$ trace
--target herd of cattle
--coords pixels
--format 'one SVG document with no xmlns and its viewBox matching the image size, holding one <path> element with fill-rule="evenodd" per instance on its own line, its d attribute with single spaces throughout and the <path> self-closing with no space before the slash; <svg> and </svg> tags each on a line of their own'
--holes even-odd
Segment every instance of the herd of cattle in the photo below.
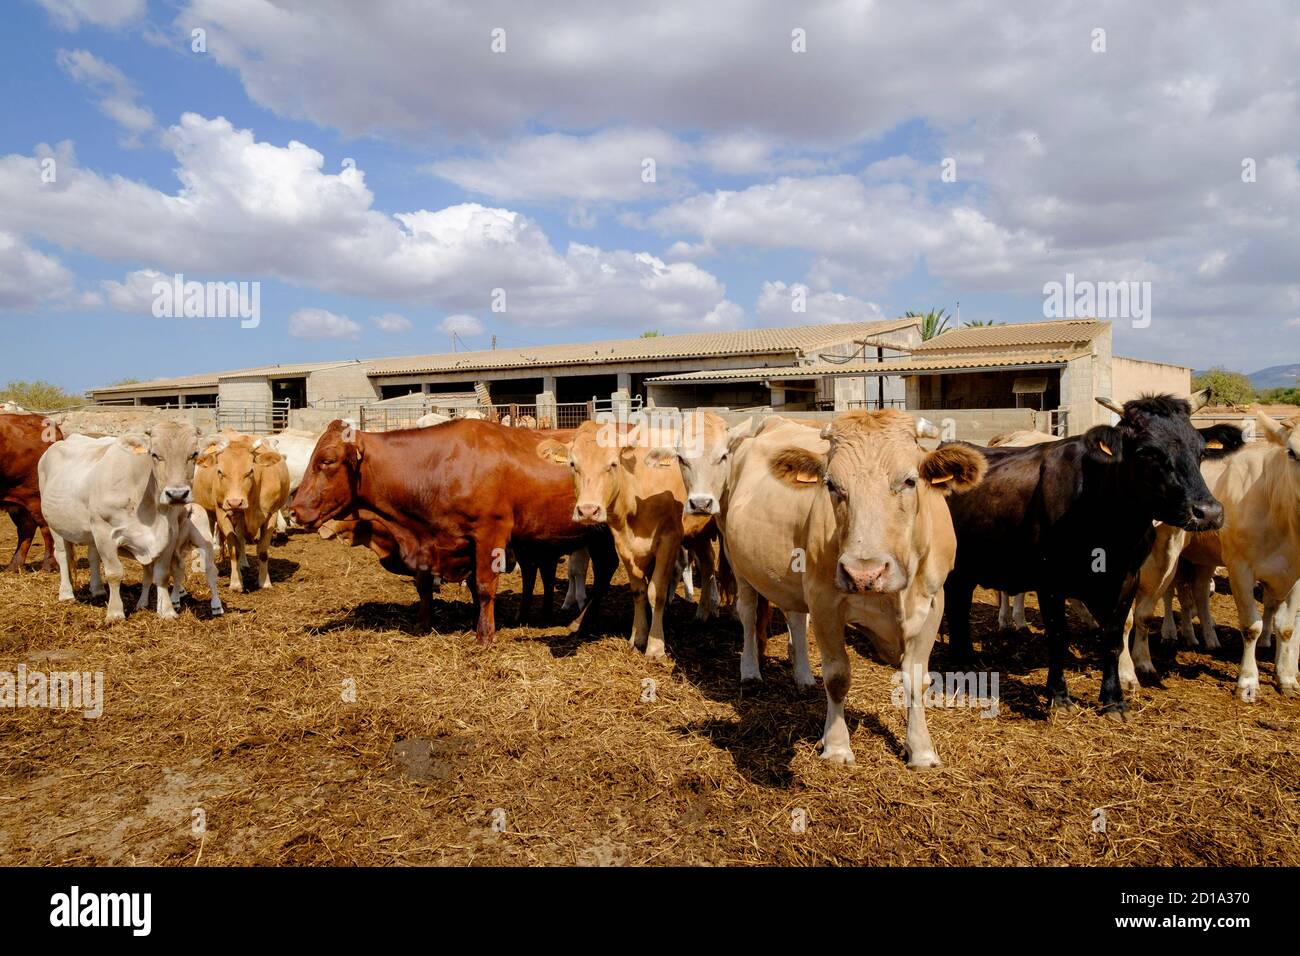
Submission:
<svg viewBox="0 0 1300 956">
<path fill-rule="evenodd" d="M 261 438 L 228 431 L 204 436 L 191 424 L 171 422 L 121 437 L 64 436 L 49 419 L 21 413 L 0 414 L 0 504 L 12 515 L 20 542 L 9 569 L 21 569 L 38 528 L 45 540 L 45 570 L 59 570 L 59 600 L 72 600 L 77 545 L 87 547 L 92 596 L 109 592 L 107 621 L 122 620 L 123 553 L 145 568 L 139 609 L 157 587 L 157 615 L 174 618 L 182 601 L 186 554 L 206 573 L 212 614 L 221 614 L 216 563 L 229 556 L 231 590 L 242 591 L 246 548 L 256 545 L 258 589 L 272 587 L 267 553 L 283 521 L 375 552 L 386 570 L 414 578 L 422 628 L 432 627 L 435 588 L 463 581 L 478 607 L 477 638 L 493 639 L 498 576 L 517 565 L 524 573 L 523 619 L 539 571 L 548 618 L 558 559 L 569 555 L 569 605 L 582 607 L 573 628 L 589 633 L 620 563 L 635 601 L 630 643 L 649 659 L 664 658 L 665 609 L 681 574 L 699 573 L 698 619 L 731 604 L 743 627 L 742 680 L 757 680 L 773 606 L 785 615 L 794 682 L 812 687 L 807 641 L 809 624 L 819 647 L 827 707 L 821 756 L 837 764 L 854 761 L 843 705 L 851 681 L 845 626 L 862 625 L 882 658 L 901 671 L 907 699 L 906 757 L 910 767 L 938 766 L 923 707 L 930 653 L 945 615 L 952 656 L 971 661 L 970 614 L 974 587 L 997 588 L 1009 603 L 1036 591 L 1049 644 L 1048 693 L 1053 707 L 1075 709 L 1066 687 L 1067 599 L 1077 599 L 1100 644 L 1102 714 L 1125 720 L 1124 690 L 1154 671 L 1146 639 L 1157 601 L 1182 601 L 1184 640 L 1195 647 L 1191 609 L 1197 609 L 1206 648 L 1218 647 L 1208 600 L 1216 567 L 1226 566 L 1245 644 L 1237 691 L 1248 702 L 1259 693 L 1255 647 L 1277 637 L 1275 676 L 1280 694 L 1299 694 L 1294 626 L 1300 603 L 1300 434 L 1260 412 L 1261 441 L 1248 444 L 1234 425 L 1195 429 L 1190 416 L 1210 398 L 1204 391 L 1187 400 L 1158 394 L 1108 406 L 1119 419 L 1067 440 L 1019 432 L 985 447 L 948 441 L 929 451 L 921 439 L 940 437 L 933 425 L 897 410 L 843 413 L 825 427 L 774 416 L 731 426 L 712 413 L 690 413 L 666 425 L 592 421 L 565 432 L 462 419 L 402 431 L 371 433 L 337 420 L 318 436 L 294 431 Z M 1166 637 L 1175 637 L 1173 614 L 1165 613 Z"/>
</svg>

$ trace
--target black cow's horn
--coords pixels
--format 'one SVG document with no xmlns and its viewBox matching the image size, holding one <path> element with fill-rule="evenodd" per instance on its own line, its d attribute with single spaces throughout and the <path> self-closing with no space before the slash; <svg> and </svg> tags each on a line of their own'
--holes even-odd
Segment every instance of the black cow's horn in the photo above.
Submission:
<svg viewBox="0 0 1300 956">
<path fill-rule="evenodd" d="M 1108 397 L 1097 396 L 1095 400 L 1101 405 L 1114 412 L 1122 417 L 1124 413 L 1123 407 Z"/>
<path fill-rule="evenodd" d="M 1208 387 L 1193 393 L 1190 400 L 1191 411 L 1194 413 L 1210 403 L 1212 396 L 1212 388 Z"/>
</svg>

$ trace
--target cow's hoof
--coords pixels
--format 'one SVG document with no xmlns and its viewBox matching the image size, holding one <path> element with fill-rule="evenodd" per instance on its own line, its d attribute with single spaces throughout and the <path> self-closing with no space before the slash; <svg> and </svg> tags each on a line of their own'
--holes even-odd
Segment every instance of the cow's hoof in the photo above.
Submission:
<svg viewBox="0 0 1300 956">
<path fill-rule="evenodd" d="M 92 588 L 89 593 L 92 598 L 101 598 L 107 595 L 107 590 L 105 589 L 96 590 Z"/>
<path fill-rule="evenodd" d="M 1294 684 L 1284 684 L 1278 686 L 1278 692 L 1281 696 L 1293 698 L 1300 695 L 1300 685 Z"/>
<path fill-rule="evenodd" d="M 1122 704 L 1117 705 L 1108 705 L 1102 709 L 1102 716 L 1117 723 L 1125 723 L 1129 722 L 1129 714 L 1126 706 Z"/>
<path fill-rule="evenodd" d="M 1207 636 L 1204 641 L 1204 647 L 1207 652 L 1217 651 L 1221 649 L 1221 645 L 1217 638 Z"/>
<path fill-rule="evenodd" d="M 105 622 L 110 624 L 125 621 L 125 613 L 120 611 L 116 612 L 108 612 L 105 617 Z"/>
<path fill-rule="evenodd" d="M 760 666 L 756 661 L 750 661 L 742 657 L 740 668 L 740 678 L 742 682 L 762 681 Z"/>
<path fill-rule="evenodd" d="M 651 661 L 662 661 L 666 659 L 666 651 L 661 642 L 657 644 L 652 642 L 647 647 L 645 651 L 645 659 Z"/>
<path fill-rule="evenodd" d="M 794 683 L 797 689 L 804 692 L 811 690 L 816 687 L 816 682 L 811 674 L 800 674 L 796 673 L 794 676 Z"/>
<path fill-rule="evenodd" d="M 820 757 L 823 760 L 831 764 L 844 765 L 855 763 L 855 756 L 851 748 L 847 744 L 835 747 L 823 747 Z"/>
<path fill-rule="evenodd" d="M 907 762 L 907 766 L 908 770 L 921 771 L 938 768 L 942 766 L 941 762 L 934 752 L 931 752 L 916 758 L 909 758 Z"/>
<path fill-rule="evenodd" d="M 213 617 L 222 616 L 224 613 L 224 608 L 221 606 L 216 606 L 211 608 L 211 614 Z"/>
<path fill-rule="evenodd" d="M 74 594 L 59 594 L 57 600 L 60 602 L 74 602 L 76 599 Z"/>
<path fill-rule="evenodd" d="M 1068 714 L 1077 713 L 1080 709 L 1079 705 L 1070 696 L 1052 697 L 1050 706 L 1053 713 Z"/>
<path fill-rule="evenodd" d="M 1238 698 L 1243 702 L 1252 703 L 1256 701 L 1258 694 L 1258 679 L 1250 679 L 1245 681 L 1239 682 L 1237 692 Z"/>
<path fill-rule="evenodd" d="M 158 617 L 163 620 L 173 620 L 177 618 L 178 614 L 173 608 L 168 611 L 163 611 L 158 613 Z"/>
</svg>

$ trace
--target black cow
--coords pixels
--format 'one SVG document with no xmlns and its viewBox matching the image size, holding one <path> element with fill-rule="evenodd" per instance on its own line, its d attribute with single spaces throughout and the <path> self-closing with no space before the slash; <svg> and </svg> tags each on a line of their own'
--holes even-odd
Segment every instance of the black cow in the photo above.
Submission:
<svg viewBox="0 0 1300 956">
<path fill-rule="evenodd" d="M 1074 708 L 1063 674 L 1068 635 L 1064 610 L 1065 598 L 1080 598 L 1098 622 L 1103 651 L 1101 711 L 1112 719 L 1126 720 L 1126 706 L 1117 673 L 1126 616 L 1136 591 L 1139 571 L 1154 543 L 1153 521 L 1162 521 L 1194 532 L 1220 528 L 1224 511 L 1203 480 L 1199 466 L 1208 444 L 1222 455 L 1242 447 L 1241 431 L 1228 424 L 1197 431 L 1188 416 L 1209 401 L 1208 388 L 1187 401 L 1167 395 L 1144 396 L 1119 406 L 1108 399 L 1096 399 L 1122 416 L 1115 426 L 1097 426 L 1074 438 L 1021 448 L 981 448 L 990 465 L 984 481 L 974 489 L 948 498 L 958 542 L 956 563 L 944 586 L 950 645 L 957 657 L 972 658 L 969 616 L 974 586 L 980 585 L 1012 594 L 1036 590 L 1049 641 L 1048 690 L 1053 707 Z"/>
</svg>

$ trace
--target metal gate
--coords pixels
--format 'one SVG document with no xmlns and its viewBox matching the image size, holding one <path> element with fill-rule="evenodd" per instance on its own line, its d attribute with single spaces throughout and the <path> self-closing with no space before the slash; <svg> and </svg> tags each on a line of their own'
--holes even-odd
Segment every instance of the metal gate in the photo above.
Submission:
<svg viewBox="0 0 1300 956">
<path fill-rule="evenodd" d="M 230 428 L 249 434 L 265 434 L 279 432 L 288 427 L 289 413 L 291 405 L 290 399 L 278 399 L 267 402 L 253 401 L 223 400 L 219 398 L 217 402 L 217 425 L 219 429 Z"/>
</svg>

